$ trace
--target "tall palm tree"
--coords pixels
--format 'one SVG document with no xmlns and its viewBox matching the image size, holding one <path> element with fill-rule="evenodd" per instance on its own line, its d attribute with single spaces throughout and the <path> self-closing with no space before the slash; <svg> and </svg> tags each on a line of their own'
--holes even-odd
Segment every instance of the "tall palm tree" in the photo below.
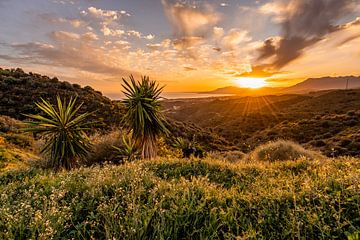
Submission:
<svg viewBox="0 0 360 240">
<path fill-rule="evenodd" d="M 140 81 L 135 81 L 134 77 L 131 74 L 129 82 L 123 78 L 123 83 L 122 85 L 124 89 L 123 93 L 125 94 L 126 98 L 123 102 L 126 109 L 126 113 L 124 116 L 124 120 L 132 132 L 132 136 L 136 142 L 141 151 L 141 157 L 144 159 L 151 159 L 156 157 L 157 153 L 157 144 L 156 146 L 157 137 L 163 134 L 168 134 L 169 132 L 165 125 L 166 121 L 162 112 L 160 103 L 161 97 L 160 95 L 164 87 L 160 87 L 155 81 L 151 81 L 148 76 L 143 76 Z"/>
<path fill-rule="evenodd" d="M 91 147 L 91 145 L 85 131 L 89 129 L 86 119 L 91 113 L 85 113 L 77 116 L 77 113 L 83 104 L 81 104 L 76 106 L 76 98 L 71 98 L 67 104 L 66 100 L 61 101 L 60 97 L 57 97 L 57 106 L 55 107 L 45 100 L 41 98 L 41 102 L 36 103 L 36 105 L 44 114 L 44 116 L 38 115 L 24 115 L 35 121 L 27 121 L 29 128 L 24 129 L 25 131 L 37 133 L 42 133 L 46 141 L 46 143 L 41 150 L 42 153 L 47 153 L 50 155 L 51 165 L 56 169 L 63 167 L 69 170 L 73 165 L 75 157 L 85 157 L 88 153 Z"/>
</svg>

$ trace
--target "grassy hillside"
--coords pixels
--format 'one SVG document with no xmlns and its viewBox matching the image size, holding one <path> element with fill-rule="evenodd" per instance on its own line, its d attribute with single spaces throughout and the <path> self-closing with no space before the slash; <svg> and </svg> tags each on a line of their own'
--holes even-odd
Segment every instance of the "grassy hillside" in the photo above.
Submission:
<svg viewBox="0 0 360 240">
<path fill-rule="evenodd" d="M 338 156 L 343 155 L 360 156 L 360 139 L 359 135 L 360 125 L 360 90 L 338 90 L 334 91 L 317 92 L 306 95 L 290 95 L 255 97 L 228 97 L 216 99 L 182 100 L 173 100 L 165 102 L 168 116 L 179 121 L 195 123 L 200 126 L 223 137 L 246 152 L 270 140 L 279 139 L 289 139 L 320 150 L 329 156 Z"/>
<path fill-rule="evenodd" d="M 38 160 L 39 158 L 37 155 L 38 152 L 36 146 L 34 138 L 31 135 L 19 132 L 18 130 L 24 126 L 22 122 L 16 120 L 6 116 L 0 116 L 0 172 L 8 170 L 14 168 L 27 167 L 30 162 L 34 160 Z"/>
<path fill-rule="evenodd" d="M 0 176 L 0 239 L 7 239 L 106 239 L 275 239 L 358 239 L 360 227 L 359 159 L 343 158 L 334 160 L 310 161 L 304 160 L 273 163 L 248 163 L 229 164 L 212 160 L 169 160 L 143 161 L 117 166 L 82 168 L 69 172 L 50 172 L 39 170 L 30 170 L 9 172 Z"/>
</svg>

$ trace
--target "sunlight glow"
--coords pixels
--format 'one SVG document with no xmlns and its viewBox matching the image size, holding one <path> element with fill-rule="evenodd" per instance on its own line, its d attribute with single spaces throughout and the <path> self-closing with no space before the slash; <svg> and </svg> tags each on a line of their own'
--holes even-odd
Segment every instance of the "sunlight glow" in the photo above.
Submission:
<svg viewBox="0 0 360 240">
<path fill-rule="evenodd" d="M 240 87 L 249 88 L 259 88 L 267 86 L 268 84 L 265 80 L 267 79 L 261 78 L 250 78 L 245 77 L 241 78 L 235 79 L 235 81 Z"/>
</svg>

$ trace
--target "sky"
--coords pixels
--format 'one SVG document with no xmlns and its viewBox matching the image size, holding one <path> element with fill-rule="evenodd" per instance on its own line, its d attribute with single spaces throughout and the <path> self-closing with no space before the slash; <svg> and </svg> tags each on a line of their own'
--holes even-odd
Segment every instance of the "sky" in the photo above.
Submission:
<svg viewBox="0 0 360 240">
<path fill-rule="evenodd" d="M 310 77 L 360 75 L 360 0 L 201 0 L 195 1 L 181 0 L 11 0 L 0 0 L 0 67 L 5 68 L 21 67 L 26 71 L 36 72 L 84 86 L 89 85 L 107 95 L 111 95 L 121 91 L 121 80 L 132 74 L 136 77 L 146 75 L 164 85 L 167 92 L 182 92 L 205 91 L 227 86 L 235 86 L 245 82 L 264 82 L 267 86 L 276 87 L 289 86 Z"/>
</svg>

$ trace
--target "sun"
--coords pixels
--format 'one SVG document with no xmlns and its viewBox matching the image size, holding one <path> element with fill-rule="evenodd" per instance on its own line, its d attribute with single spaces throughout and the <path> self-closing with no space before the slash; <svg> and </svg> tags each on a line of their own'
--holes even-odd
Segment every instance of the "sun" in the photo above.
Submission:
<svg viewBox="0 0 360 240">
<path fill-rule="evenodd" d="M 235 81 L 240 87 L 249 88 L 254 88 L 252 89 L 264 87 L 268 85 L 268 84 L 265 80 L 267 79 L 261 78 L 253 78 L 243 77 L 241 78 L 235 79 Z"/>
</svg>

